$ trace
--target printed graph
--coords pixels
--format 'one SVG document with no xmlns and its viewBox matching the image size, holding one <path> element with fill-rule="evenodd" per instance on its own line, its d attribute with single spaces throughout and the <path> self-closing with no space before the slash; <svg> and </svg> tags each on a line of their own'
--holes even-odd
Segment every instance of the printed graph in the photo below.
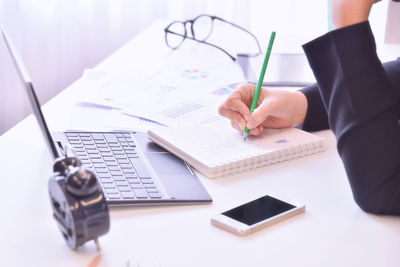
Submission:
<svg viewBox="0 0 400 267">
<path fill-rule="evenodd" d="M 209 73 L 205 71 L 203 71 L 199 69 L 186 69 L 181 72 L 181 77 L 184 78 L 192 80 L 196 80 L 203 79 L 209 77 Z"/>
<path fill-rule="evenodd" d="M 217 89 L 212 92 L 213 95 L 226 95 L 231 93 L 240 83 L 232 83 L 234 84 L 230 84 Z"/>
<path fill-rule="evenodd" d="M 202 105 L 195 103 L 181 103 L 173 107 L 164 110 L 160 113 L 171 118 L 173 118 L 175 119 L 181 116 L 203 107 Z"/>
</svg>

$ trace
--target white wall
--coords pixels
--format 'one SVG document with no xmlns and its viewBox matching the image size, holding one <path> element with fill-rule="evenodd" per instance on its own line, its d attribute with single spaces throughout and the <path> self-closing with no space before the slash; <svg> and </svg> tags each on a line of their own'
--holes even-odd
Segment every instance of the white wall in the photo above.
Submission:
<svg viewBox="0 0 400 267">
<path fill-rule="evenodd" d="M 84 68 L 92 67 L 123 44 L 156 18 L 163 16 L 165 8 L 165 1 L 157 1 L 157 5 L 148 6 L 146 0 L 123 1 L 119 0 L 0 0 L 0 21 L 4 26 L 13 40 L 22 57 L 36 87 L 41 103 L 44 103 L 79 77 Z M 26 95 L 18 81 L 14 67 L 11 62 L 2 39 L 0 45 L 0 134 L 31 112 Z"/>
<path fill-rule="evenodd" d="M 266 44 L 271 30 L 276 30 L 280 36 L 284 36 L 287 41 L 275 45 L 276 50 L 301 50 L 300 45 L 327 31 L 328 25 L 328 0 L 283 0 L 279 1 L 269 0 L 0 0 L 0 21 L 7 30 L 21 54 L 38 92 L 40 102 L 44 103 L 81 76 L 83 69 L 93 67 L 153 21 L 160 18 L 171 20 L 192 18 L 201 13 L 213 14 L 235 22 L 250 29 L 259 37 L 262 45 Z M 0 135 L 31 112 L 26 95 L 17 78 L 16 73 L 2 39 L 0 45 Z"/>
<path fill-rule="evenodd" d="M 388 17 L 386 25 L 386 29 L 385 40 L 387 43 L 394 44 L 400 44 L 400 4 L 394 2 L 390 2 L 389 5 L 388 13 Z"/>
</svg>

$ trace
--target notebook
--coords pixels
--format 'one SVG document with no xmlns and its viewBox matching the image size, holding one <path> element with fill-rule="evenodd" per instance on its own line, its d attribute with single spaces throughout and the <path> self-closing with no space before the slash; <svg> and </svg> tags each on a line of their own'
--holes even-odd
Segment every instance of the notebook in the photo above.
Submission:
<svg viewBox="0 0 400 267">
<path fill-rule="evenodd" d="M 182 124 L 167 128 L 149 130 L 148 135 L 149 139 L 187 162 L 205 176 L 210 178 L 214 178 L 242 172 L 253 169 L 307 155 L 319 152 L 324 150 L 324 139 L 317 136 L 296 128 L 274 129 L 266 129 L 260 136 L 254 137 L 250 136 L 244 143 L 243 136 L 239 132 L 233 129 L 227 119 L 221 117 L 217 117 L 213 120 L 203 121 L 203 123 Z"/>
</svg>

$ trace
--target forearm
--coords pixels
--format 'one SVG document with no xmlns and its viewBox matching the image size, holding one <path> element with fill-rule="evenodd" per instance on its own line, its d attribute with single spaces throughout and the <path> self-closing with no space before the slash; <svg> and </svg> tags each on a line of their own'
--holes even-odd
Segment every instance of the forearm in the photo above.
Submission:
<svg viewBox="0 0 400 267">
<path fill-rule="evenodd" d="M 345 27 L 367 21 L 372 5 L 378 0 L 331 0 L 332 8 L 331 6 L 332 14 L 332 20 L 334 28 L 337 29 Z"/>
<path fill-rule="evenodd" d="M 369 24 L 365 22 L 331 32 L 305 45 L 304 49 L 316 77 L 322 98 L 327 110 L 330 126 L 336 136 L 338 143 L 338 151 L 344 163 L 356 202 L 365 210 L 373 213 L 392 214 L 400 215 L 400 128 L 396 111 L 399 99 L 398 86 L 388 76 L 377 56 L 375 44 Z M 394 77 L 400 75 L 400 70 L 390 69 Z"/>
</svg>

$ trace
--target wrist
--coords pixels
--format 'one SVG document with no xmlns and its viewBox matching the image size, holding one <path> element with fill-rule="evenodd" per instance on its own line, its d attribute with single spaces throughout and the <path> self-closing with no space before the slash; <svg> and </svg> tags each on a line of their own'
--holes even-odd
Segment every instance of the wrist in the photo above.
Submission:
<svg viewBox="0 0 400 267">
<path fill-rule="evenodd" d="M 296 91 L 294 92 L 296 97 L 295 101 L 296 105 L 296 109 L 294 113 L 295 115 L 294 121 L 294 125 L 292 126 L 303 126 L 304 124 L 307 113 L 308 107 L 308 102 L 306 97 L 305 94 L 300 91 Z"/>
<path fill-rule="evenodd" d="M 335 29 L 341 28 L 360 23 L 368 20 L 368 17 L 372 6 L 377 0 L 332 0 L 332 19 L 333 25 Z"/>
</svg>

